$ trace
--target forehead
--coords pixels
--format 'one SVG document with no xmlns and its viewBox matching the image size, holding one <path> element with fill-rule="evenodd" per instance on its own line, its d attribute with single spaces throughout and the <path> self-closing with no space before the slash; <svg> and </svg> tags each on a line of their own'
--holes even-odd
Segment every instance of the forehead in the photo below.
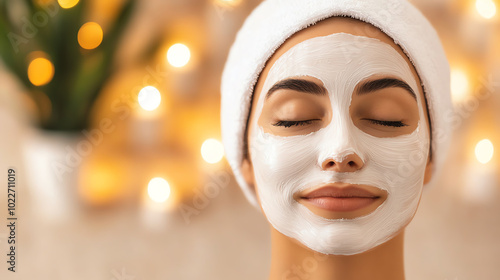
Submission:
<svg viewBox="0 0 500 280">
<path fill-rule="evenodd" d="M 340 93 L 348 94 L 354 92 L 354 86 L 362 80 L 380 75 L 402 80 L 407 82 L 415 93 L 418 87 L 412 73 L 405 60 L 392 47 L 378 39 L 344 33 L 336 33 L 330 35 L 317 37 L 301 42 L 289 50 L 276 61 L 269 72 L 263 87 L 263 93 L 267 93 L 270 87 L 280 81 L 292 77 L 312 76 L 320 80 L 329 93 L 336 96 Z"/>
<path fill-rule="evenodd" d="M 321 36 L 325 36 L 337 33 L 344 33 L 378 39 L 392 47 L 406 62 L 410 68 L 417 84 L 421 83 L 413 66 L 407 57 L 398 45 L 388 36 L 377 28 L 367 23 L 355 19 L 343 17 L 333 17 L 322 21 L 312 26 L 298 32 L 292 36 L 283 44 L 278 49 L 271 57 L 266 64 L 256 84 L 254 92 L 253 101 L 254 105 L 259 98 L 268 75 L 271 68 L 280 57 L 289 50 L 298 44 L 309 39 Z M 423 99 L 423 93 L 420 86 L 418 90 Z"/>
</svg>

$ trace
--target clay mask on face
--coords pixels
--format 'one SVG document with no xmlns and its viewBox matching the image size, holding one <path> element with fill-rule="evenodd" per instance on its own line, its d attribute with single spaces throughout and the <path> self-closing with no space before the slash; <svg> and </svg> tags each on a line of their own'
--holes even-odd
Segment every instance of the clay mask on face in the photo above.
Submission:
<svg viewBox="0 0 500 280">
<path fill-rule="evenodd" d="M 282 55 L 271 68 L 256 106 L 250 149 L 257 190 L 264 213 L 274 228 L 283 234 L 297 240 L 312 250 L 326 254 L 349 255 L 361 253 L 387 241 L 400 232 L 412 218 L 417 208 L 423 186 L 423 180 L 429 146 L 428 131 L 420 98 L 417 94 L 419 118 L 418 126 L 412 133 L 393 137 L 375 137 L 364 132 L 354 125 L 349 112 L 352 95 L 357 84 L 374 75 L 386 75 L 403 80 L 418 94 L 417 84 L 407 63 L 391 46 L 376 39 L 340 33 L 314 38 L 301 42 Z M 267 91 L 276 83 L 286 78 L 308 76 L 319 79 L 327 90 L 331 105 L 331 121 L 323 128 L 308 134 L 283 137 L 267 133 L 258 124 Z M 306 207 L 294 199 L 294 194 L 309 188 L 323 185 L 329 183 L 344 183 L 370 185 L 386 191 L 388 197 L 377 209 L 367 215 L 351 219 L 328 219 L 313 213 Z M 345 156 L 356 153 L 363 161 L 363 167 L 355 172 L 337 172 L 320 168 L 322 163 L 329 158 L 341 161 Z"/>
</svg>

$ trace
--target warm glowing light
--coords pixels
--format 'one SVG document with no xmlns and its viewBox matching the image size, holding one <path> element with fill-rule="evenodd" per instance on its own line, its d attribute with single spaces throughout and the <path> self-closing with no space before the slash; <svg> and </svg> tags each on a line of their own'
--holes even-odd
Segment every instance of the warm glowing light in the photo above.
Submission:
<svg viewBox="0 0 500 280">
<path fill-rule="evenodd" d="M 151 179 L 148 185 L 148 194 L 151 200 L 160 203 L 164 202 L 169 198 L 170 194 L 170 187 L 168 183 L 165 179 L 158 177 Z"/>
<path fill-rule="evenodd" d="M 98 47 L 101 43 L 103 39 L 103 31 L 101 27 L 98 23 L 92 22 L 88 22 L 81 26 L 81 27 L 78 32 L 78 41 L 80 46 L 85 49 L 93 49 Z"/>
<path fill-rule="evenodd" d="M 465 72 L 461 69 L 452 69 L 451 74 L 451 88 L 452 98 L 454 102 L 459 102 L 463 101 L 467 98 L 469 90 L 469 83 L 468 78 Z"/>
<path fill-rule="evenodd" d="M 168 49 L 167 54 L 167 59 L 170 64 L 175 67 L 182 67 L 186 65 L 189 62 L 190 58 L 190 51 L 188 47 L 182 44 L 178 43 L 173 45 Z"/>
<path fill-rule="evenodd" d="M 78 0 L 58 0 L 59 5 L 63 8 L 66 9 L 68 9 L 73 7 L 80 1 Z"/>
<path fill-rule="evenodd" d="M 241 0 L 215 0 L 215 3 L 219 5 L 234 6 L 238 5 L 239 3 L 240 5 Z"/>
<path fill-rule="evenodd" d="M 79 171 L 78 180 L 79 178 L 78 189 L 78 193 L 85 202 L 95 206 L 102 206 L 109 205 L 116 202 L 121 198 L 125 191 L 123 187 L 126 183 L 124 178 L 119 175 L 124 173 L 126 167 L 122 162 L 111 157 L 109 158 L 102 158 L 93 156 L 89 156 L 85 161 L 82 161 L 82 165 Z"/>
<path fill-rule="evenodd" d="M 496 7 L 495 3 L 491 0 L 476 0 L 476 9 L 479 14 L 483 17 L 487 19 L 489 19 L 496 15 Z"/>
<path fill-rule="evenodd" d="M 201 149 L 201 153 L 204 160 L 209 163 L 216 163 L 220 161 L 223 158 L 224 154 L 224 149 L 222 143 L 217 140 L 213 139 L 208 139 L 202 144 Z"/>
<path fill-rule="evenodd" d="M 152 86 L 147 86 L 140 90 L 140 91 L 138 95 L 138 100 L 139 104 L 144 110 L 151 111 L 155 110 L 160 104 L 161 102 L 161 95 L 159 91 L 159 90 Z"/>
<path fill-rule="evenodd" d="M 54 67 L 51 61 L 45 58 L 40 57 L 31 61 L 28 67 L 28 77 L 31 83 L 36 86 L 40 86 L 44 85 L 48 83 L 52 80 L 54 73 Z"/>
<path fill-rule="evenodd" d="M 475 149 L 475 153 L 477 160 L 481 163 L 485 164 L 489 162 L 492 158 L 493 157 L 494 149 L 493 145 L 491 141 L 487 139 L 482 139 L 484 140 L 479 141 L 476 146 Z"/>
</svg>

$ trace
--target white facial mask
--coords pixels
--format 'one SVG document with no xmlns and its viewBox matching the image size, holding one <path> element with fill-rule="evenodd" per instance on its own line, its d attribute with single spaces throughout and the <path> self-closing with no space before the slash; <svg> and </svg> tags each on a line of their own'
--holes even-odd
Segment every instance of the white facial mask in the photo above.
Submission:
<svg viewBox="0 0 500 280">
<path fill-rule="evenodd" d="M 417 93 L 419 115 L 418 127 L 410 134 L 387 138 L 376 137 L 363 132 L 354 125 L 349 113 L 352 93 L 358 83 L 375 74 L 396 77 L 408 83 L 415 93 L 419 92 L 417 84 L 407 63 L 391 46 L 376 39 L 341 33 L 314 38 L 301 42 L 282 55 L 271 68 L 256 107 L 250 150 L 258 194 L 265 215 L 274 228 L 283 234 L 297 240 L 312 250 L 326 254 L 349 255 L 361 253 L 388 241 L 410 222 L 416 210 L 423 186 L 423 180 L 429 147 L 428 131 L 420 97 Z M 331 104 L 332 120 L 326 127 L 306 135 L 282 137 L 264 132 L 257 122 L 261 114 L 266 93 L 277 82 L 287 78 L 300 76 L 310 76 L 321 80 L 328 92 Z M 313 187 L 335 182 L 370 185 L 385 190 L 388 194 L 387 199 L 374 211 L 367 215 L 351 219 L 329 219 L 316 215 L 293 198 L 294 193 Z M 353 152 L 363 160 L 364 166 L 355 172 L 338 172 L 322 169 L 320 164 L 329 158 L 340 160 Z"/>
</svg>

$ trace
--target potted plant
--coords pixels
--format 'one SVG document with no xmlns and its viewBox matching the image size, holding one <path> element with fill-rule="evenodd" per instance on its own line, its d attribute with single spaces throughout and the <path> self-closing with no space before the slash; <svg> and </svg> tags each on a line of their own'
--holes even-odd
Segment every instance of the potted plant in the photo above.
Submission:
<svg viewBox="0 0 500 280">
<path fill-rule="evenodd" d="M 112 25 L 103 32 L 98 23 L 84 21 L 89 1 L 64 1 L 0 0 L 0 51 L 1 59 L 6 68 L 15 75 L 25 88 L 37 108 L 35 129 L 31 129 L 24 139 L 25 171 L 31 191 L 37 202 L 41 203 L 39 209 L 47 212 L 45 217 L 60 218 L 72 204 L 68 199 L 74 192 L 75 179 L 73 169 L 77 169 L 79 162 L 75 160 L 75 153 L 79 153 L 79 143 L 89 124 L 89 114 L 93 105 L 101 90 L 114 71 L 113 58 L 132 14 L 135 0 L 124 1 Z M 148 53 L 154 53 L 156 41 L 147 48 Z"/>
</svg>

